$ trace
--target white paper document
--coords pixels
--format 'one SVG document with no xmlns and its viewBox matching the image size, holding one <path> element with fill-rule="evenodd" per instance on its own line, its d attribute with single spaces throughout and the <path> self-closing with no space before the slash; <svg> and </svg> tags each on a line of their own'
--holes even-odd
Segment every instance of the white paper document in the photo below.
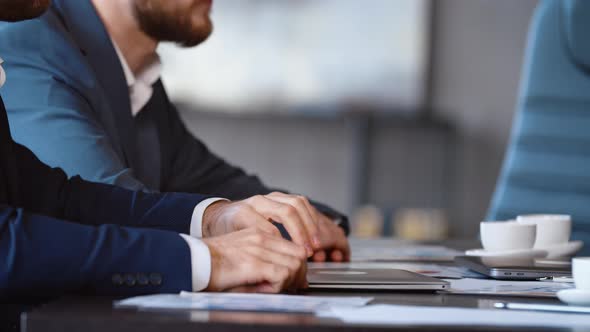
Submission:
<svg viewBox="0 0 590 332">
<path fill-rule="evenodd" d="M 337 318 L 347 323 L 358 324 L 383 325 L 439 325 L 462 326 L 468 325 L 473 326 L 508 326 L 551 327 L 571 326 L 580 327 L 590 327 L 590 315 L 584 314 L 561 314 L 542 312 L 527 312 L 496 309 L 483 309 L 427 307 L 392 305 L 373 305 L 359 308 L 333 308 L 318 314 L 323 317 Z"/>
<path fill-rule="evenodd" d="M 542 297 L 556 297 L 556 293 L 561 290 L 573 288 L 575 287 L 573 283 L 542 281 L 511 281 L 493 280 L 471 279 L 467 278 L 458 280 L 448 280 L 451 284 L 450 289 L 446 292 L 460 294 L 483 294 L 496 295 L 519 296 Z"/>
<path fill-rule="evenodd" d="M 329 263 L 308 263 L 308 269 L 320 268 L 325 269 L 337 268 L 358 269 L 399 269 L 421 274 L 432 277 L 439 278 L 449 278 L 453 279 L 468 278 L 486 278 L 486 277 L 470 270 L 468 268 L 456 266 L 438 264 L 426 263 L 387 262 L 361 262 L 339 263 L 327 262 Z"/>
<path fill-rule="evenodd" d="M 373 298 L 365 297 L 327 297 L 263 294 L 221 293 L 197 293 L 183 292 L 179 294 L 162 294 L 134 297 L 115 302 L 115 307 L 128 307 L 149 310 L 155 309 L 172 310 L 217 310 L 263 312 L 314 313 L 321 310 L 327 310 L 335 306 L 349 308 L 363 306 L 370 302 Z"/>
</svg>

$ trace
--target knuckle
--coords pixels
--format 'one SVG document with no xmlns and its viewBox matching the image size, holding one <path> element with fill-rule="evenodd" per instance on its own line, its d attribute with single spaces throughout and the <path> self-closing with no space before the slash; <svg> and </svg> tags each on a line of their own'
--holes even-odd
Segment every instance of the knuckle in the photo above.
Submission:
<svg viewBox="0 0 590 332">
<path fill-rule="evenodd" d="M 284 215 L 289 216 L 287 217 L 292 217 L 296 215 L 296 210 L 293 206 L 289 205 L 284 205 L 283 209 Z"/>
<path fill-rule="evenodd" d="M 308 201 L 308 200 L 305 196 L 299 195 L 296 196 L 297 201 L 298 201 L 303 204 L 307 205 Z"/>
<path fill-rule="evenodd" d="M 324 240 L 321 235 L 318 229 L 314 228 L 310 233 L 312 238 L 316 238 L 315 239 L 320 242 L 319 245 L 320 247 L 322 244 L 322 243 Z"/>
</svg>

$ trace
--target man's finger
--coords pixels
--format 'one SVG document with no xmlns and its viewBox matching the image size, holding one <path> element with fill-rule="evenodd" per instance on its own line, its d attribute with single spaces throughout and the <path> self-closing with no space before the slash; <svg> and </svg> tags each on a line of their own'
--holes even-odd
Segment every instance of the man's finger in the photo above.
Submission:
<svg viewBox="0 0 590 332">
<path fill-rule="evenodd" d="M 297 209 L 307 233 L 308 238 L 310 239 L 310 243 L 313 249 L 319 249 L 321 244 L 320 242 L 319 235 L 320 230 L 318 224 L 319 220 L 315 212 L 315 208 L 311 207 L 307 199 L 301 196 L 286 195 L 279 193 L 274 193 L 266 196 L 266 197 L 277 202 L 290 205 Z"/>
<path fill-rule="evenodd" d="M 307 256 L 306 250 L 301 246 L 286 240 L 280 237 L 269 237 L 262 234 L 257 234 L 252 237 L 252 241 L 254 241 L 254 244 L 262 248 L 262 249 L 274 252 L 280 254 L 294 257 L 303 261 Z"/>
<path fill-rule="evenodd" d="M 316 223 L 317 231 L 316 235 L 312 238 L 312 243 L 314 247 L 316 250 L 321 248 L 321 236 L 320 227 L 321 217 L 327 217 L 320 212 L 319 212 L 306 198 L 305 203 L 308 209 L 312 214 L 312 216 L 314 219 Z"/>
<path fill-rule="evenodd" d="M 339 250 L 343 255 L 342 261 L 348 261 L 350 258 L 350 249 L 347 237 L 341 227 L 340 227 L 328 218 L 322 215 L 320 226 L 322 233 L 322 249 L 331 251 L 335 250 Z M 333 257 L 329 257 L 330 259 Z"/>
<path fill-rule="evenodd" d="M 263 284 L 256 285 L 254 289 L 255 289 L 255 292 L 260 293 L 278 293 L 282 291 L 282 289 L 279 289 L 277 290 L 276 286 L 271 285 L 273 284 L 265 283 L 261 283 Z"/>
<path fill-rule="evenodd" d="M 305 247 L 309 257 L 314 253 L 306 229 L 296 208 L 290 205 L 281 203 L 262 196 L 256 196 L 251 199 L 251 206 L 260 214 L 266 218 L 282 224 L 286 229 L 294 242 Z"/>
<path fill-rule="evenodd" d="M 254 257 L 253 258 L 242 262 L 242 268 L 240 274 L 241 281 L 234 286 L 242 285 L 251 286 L 267 283 L 270 285 L 269 292 L 277 293 L 285 289 L 290 276 L 289 268 L 279 265 L 271 264 Z"/>
<path fill-rule="evenodd" d="M 306 274 L 307 268 L 305 260 L 307 257 L 305 249 L 302 247 L 284 239 L 261 236 L 259 234 L 252 236 L 256 246 L 248 246 L 243 249 L 258 259 L 265 262 L 276 265 L 281 265 L 288 268 L 291 274 L 287 283 L 288 287 L 299 289 L 304 288 L 307 283 Z"/>
<path fill-rule="evenodd" d="M 347 238 L 344 232 L 339 226 L 335 225 L 334 226 L 334 235 L 336 238 L 336 246 L 333 248 L 342 252 L 342 261 L 350 261 L 350 246 Z"/>
<path fill-rule="evenodd" d="M 317 252 L 313 255 L 312 260 L 315 262 L 325 262 L 326 260 L 326 255 L 325 251 L 322 250 Z"/>
<path fill-rule="evenodd" d="M 287 267 L 290 271 L 295 272 L 302 268 L 302 260 L 298 257 L 282 253 L 272 251 L 265 248 L 259 247 L 246 247 L 242 250 L 256 257 L 260 260 L 272 264 Z"/>
<path fill-rule="evenodd" d="M 249 285 L 247 286 L 241 286 L 233 288 L 226 290 L 227 292 L 234 293 L 256 293 L 257 291 L 257 285 Z"/>
<path fill-rule="evenodd" d="M 335 249 L 337 250 L 333 250 L 330 254 L 331 261 L 336 262 L 342 262 L 344 259 L 344 255 L 342 251 Z"/>
</svg>

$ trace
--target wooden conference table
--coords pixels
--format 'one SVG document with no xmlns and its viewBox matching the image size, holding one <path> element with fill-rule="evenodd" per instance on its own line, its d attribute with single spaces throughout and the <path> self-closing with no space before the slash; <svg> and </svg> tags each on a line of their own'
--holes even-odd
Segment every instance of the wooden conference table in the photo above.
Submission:
<svg viewBox="0 0 590 332">
<path fill-rule="evenodd" d="M 272 331 L 291 332 L 304 330 L 308 332 L 369 332 L 392 331 L 574 331 L 574 328 L 568 328 L 566 321 L 562 329 L 519 328 L 511 327 L 472 326 L 384 326 L 347 324 L 333 318 L 322 318 L 311 315 L 276 313 L 256 313 L 209 311 L 175 312 L 152 312 L 127 309 L 114 309 L 112 303 L 117 298 L 105 297 L 66 297 L 33 309 L 21 315 L 21 331 L 33 332 L 46 331 L 83 331 L 87 332 L 100 331 L 116 332 L 121 331 L 137 331 L 148 332 L 155 331 L 176 332 L 184 331 L 217 332 L 225 331 L 240 332 L 268 332 Z M 311 291 L 304 293 L 312 295 L 349 296 L 368 296 L 376 298 L 371 304 L 394 304 L 445 307 L 491 308 L 493 304 L 498 301 L 548 303 L 559 303 L 557 299 L 550 299 L 464 295 L 401 292 L 360 292 Z M 467 243 L 449 242 L 459 250 Z"/>
</svg>

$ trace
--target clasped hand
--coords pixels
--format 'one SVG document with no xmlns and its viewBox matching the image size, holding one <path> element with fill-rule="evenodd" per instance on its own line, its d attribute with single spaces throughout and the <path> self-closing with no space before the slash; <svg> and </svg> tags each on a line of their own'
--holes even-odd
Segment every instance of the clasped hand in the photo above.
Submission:
<svg viewBox="0 0 590 332">
<path fill-rule="evenodd" d="M 347 261 L 350 255 L 349 245 L 343 230 L 330 219 L 315 209 L 305 197 L 276 192 L 271 194 L 254 196 L 245 200 L 236 202 L 219 201 L 207 208 L 204 215 L 202 228 L 204 240 L 211 252 L 212 260 L 212 274 L 208 290 L 215 291 L 234 290 L 256 292 L 279 292 L 283 290 L 305 288 L 307 284 L 306 279 L 306 257 L 316 261 Z M 294 242 L 283 240 L 280 233 L 271 221 L 283 224 Z"/>
</svg>

